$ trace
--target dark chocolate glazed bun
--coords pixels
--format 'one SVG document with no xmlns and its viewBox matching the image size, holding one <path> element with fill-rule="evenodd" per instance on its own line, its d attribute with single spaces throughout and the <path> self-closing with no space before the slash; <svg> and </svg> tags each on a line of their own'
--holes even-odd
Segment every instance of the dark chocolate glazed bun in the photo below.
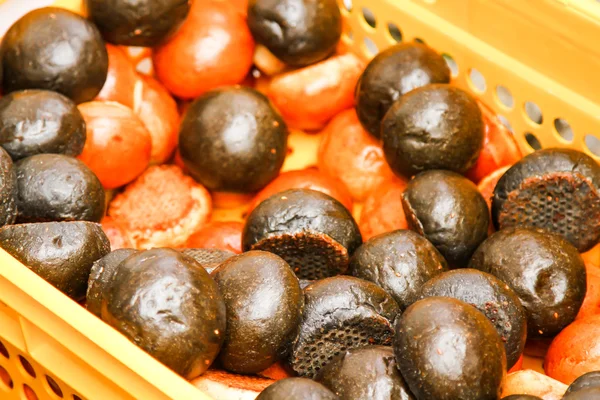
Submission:
<svg viewBox="0 0 600 400">
<path fill-rule="evenodd" d="M 304 302 L 304 297 L 297 278 L 287 263 L 275 254 L 261 251 L 250 251 L 227 259 L 215 272 L 213 278 L 218 284 L 227 309 L 227 330 L 224 343 L 219 355 L 220 364 L 229 371 L 246 374 L 259 373 L 286 356 L 295 337 L 301 319 Z"/>
<path fill-rule="evenodd" d="M 527 335 L 527 316 L 519 298 L 513 290 L 505 283 L 491 274 L 472 269 L 460 269 L 443 273 L 433 278 L 422 286 L 420 298 L 435 297 L 451 297 L 472 305 L 480 311 L 492 322 L 504 344 L 507 357 L 507 368 L 510 369 L 518 360 L 523 352 Z"/>
<path fill-rule="evenodd" d="M 300 279 L 318 279 L 343 273 L 347 270 L 350 256 L 363 241 L 358 227 L 350 212 L 338 201 L 323 193 L 307 189 L 291 189 L 274 195 L 259 204 L 247 218 L 242 237 L 243 250 L 262 250 L 275 253 L 287 261 Z"/>
<path fill-rule="evenodd" d="M 376 400 L 415 400 L 406 383 L 402 377 L 397 367 L 393 349 L 387 346 L 366 346 L 345 351 L 335 358 L 324 368 L 319 373 L 317 380 L 329 388 L 342 399 L 349 400 L 361 400 L 365 399 Z"/>
<path fill-rule="evenodd" d="M 497 400 L 500 395 L 502 382 L 506 374 L 506 359 L 503 345 L 497 332 L 491 322 L 480 312 L 470 305 L 452 298 L 442 297 L 430 297 L 412 304 L 396 322 L 396 332 L 394 340 L 394 350 L 398 367 L 410 389 L 417 399 L 455 400 Z"/>
<path fill-rule="evenodd" d="M 269 386 L 259 394 L 256 400 L 309 400 L 340 400 L 334 393 L 321 384 L 310 379 L 304 378 L 293 377 L 279 380 Z"/>
<path fill-rule="evenodd" d="M 248 5 L 248 25 L 255 40 L 266 47 L 278 58 L 285 63 L 297 67 L 309 65 L 324 59 L 333 53 L 341 35 L 342 29 L 342 20 L 338 4 L 335 0 L 249 0 Z"/>
<path fill-rule="evenodd" d="M 415 89 L 433 83 L 450 83 L 451 73 L 443 57 L 428 46 L 415 42 L 408 42 L 394 45 L 381 52 L 370 61 L 360 78 L 356 88 L 356 109 L 359 120 L 364 128 L 373 136 L 379 138 L 381 134 L 381 121 L 393 103 L 405 94 Z"/>
<path fill-rule="evenodd" d="M 400 312 L 398 305 L 389 294 L 373 283 L 352 277 L 336 276 L 317 281 L 305 289 L 305 307 L 299 333 L 293 346 L 290 362 L 293 369 L 301 376 L 313 378 L 335 357 L 347 350 L 367 345 L 391 345 L 393 336 L 393 321 Z"/>
<path fill-rule="evenodd" d="M 182 160 L 192 177 L 212 191 L 226 192 L 249 193 L 260 190 L 278 176 L 287 152 L 288 131 L 285 122 L 265 95 L 249 87 L 232 86 L 216 89 L 205 93 L 192 102 L 185 114 L 180 126 L 179 137 L 179 149 Z"/>
<path fill-rule="evenodd" d="M 449 171 L 439 170 L 431 170 L 419 174 L 409 182 L 402 196 L 402 203 L 408 224 L 411 229 L 424 236 L 437 248 L 452 268 L 465 267 L 473 253 L 486 237 L 489 225 L 489 210 L 484 198 L 473 183 L 461 175 Z"/>
<path fill-rule="evenodd" d="M 586 154 L 575 150 L 554 148 L 540 150 L 528 155 L 511 167 L 501 178 L 495 187 L 492 205 L 492 214 L 494 225 L 499 229 L 516 226 L 542 228 L 562 236 L 582 252 L 589 250 L 600 240 L 600 167 L 596 161 Z"/>
<path fill-rule="evenodd" d="M 476 250 L 468 267 L 492 274 L 510 286 L 519 297 L 526 311 L 528 320 L 527 324 L 529 337 L 553 337 L 574 320 L 578 313 L 586 293 L 586 271 L 584 262 L 576 248 L 560 236 L 540 229 L 535 229 L 513 227 L 504 229 L 493 234 Z"/>
<path fill-rule="evenodd" d="M 1 45 L 3 77 L 2 87 L 5 93 L 26 89 L 43 89 L 56 91 L 70 98 L 77 103 L 93 100 L 103 87 L 108 73 L 108 54 L 100 33 L 94 24 L 80 15 L 63 8 L 53 7 L 46 7 L 33 10 L 26 14 L 14 23 L 5 34 Z"/>
<path fill-rule="evenodd" d="M 448 266 L 444 258 L 434 246 L 424 237 L 410 230 L 398 230 L 379 235 L 372 238 L 359 247 L 352 257 L 350 264 L 350 273 L 356 277 L 374 282 L 385 290 L 395 299 L 403 311 L 416 300 L 422 287 L 426 282 L 448 270 Z"/>
</svg>

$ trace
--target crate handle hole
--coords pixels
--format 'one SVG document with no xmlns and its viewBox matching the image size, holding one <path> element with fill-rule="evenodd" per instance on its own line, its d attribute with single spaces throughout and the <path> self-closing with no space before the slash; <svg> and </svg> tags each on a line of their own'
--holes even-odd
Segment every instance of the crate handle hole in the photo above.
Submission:
<svg viewBox="0 0 600 400">
<path fill-rule="evenodd" d="M 54 379 L 47 375 L 45 377 L 48 384 L 49 389 L 57 396 L 61 398 L 64 398 L 63 393 L 60 387 L 56 382 Z"/>
<path fill-rule="evenodd" d="M 561 118 L 558 118 L 554 120 L 554 126 L 556 130 L 556 133 L 562 137 L 565 141 L 572 142 L 574 137 L 574 133 L 569 123 L 565 120 Z"/>
<path fill-rule="evenodd" d="M 82 400 L 82 398 L 77 395 L 73 394 L 75 395 L 72 395 L 73 399 L 74 400 Z"/>
<path fill-rule="evenodd" d="M 526 140 L 530 147 L 534 150 L 540 150 L 542 147 L 541 143 L 535 135 L 529 132 L 528 132 L 524 135 Z"/>
<path fill-rule="evenodd" d="M 372 56 L 376 55 L 379 51 L 378 47 L 377 46 L 370 38 L 366 37 L 365 36 L 364 42 L 366 49 L 370 56 Z"/>
<path fill-rule="evenodd" d="M 514 99 L 512 95 L 512 94 L 508 88 L 502 85 L 498 85 L 496 88 L 496 96 L 499 103 L 505 107 L 511 110 L 514 106 Z"/>
<path fill-rule="evenodd" d="M 363 17 L 367 24 L 373 28 L 375 28 L 377 23 L 376 18 L 374 14 L 369 8 L 365 7 L 362 8 Z"/>
<path fill-rule="evenodd" d="M 587 147 L 589 151 L 595 155 L 595 156 L 600 157 L 600 138 L 599 138 L 594 135 L 589 134 L 585 136 L 584 140 Z"/>
<path fill-rule="evenodd" d="M 459 69 L 458 65 L 455 60 L 452 56 L 446 53 L 443 53 L 442 56 L 446 62 L 451 72 L 452 77 L 457 77 L 459 73 Z"/>
<path fill-rule="evenodd" d="M 1 366 L 0 367 L 0 388 L 8 389 L 12 389 L 14 386 L 13 380 L 7 370 Z"/>
<path fill-rule="evenodd" d="M 509 131 L 514 133 L 512 126 L 507 118 L 503 115 L 498 115 L 499 120 L 502 122 L 502 123 Z"/>
<path fill-rule="evenodd" d="M 424 39 L 417 37 L 416 37 L 412 40 L 415 40 L 413 41 L 421 44 L 426 45 L 426 43 Z"/>
<path fill-rule="evenodd" d="M 38 397 L 33 389 L 26 384 L 24 384 L 23 387 L 23 391 L 27 400 L 38 400 Z"/>
<path fill-rule="evenodd" d="M 529 120 L 534 123 L 540 125 L 543 123 L 543 114 L 540 108 L 536 103 L 530 101 L 525 102 L 524 110 L 525 108 L 525 113 Z"/>
<path fill-rule="evenodd" d="M 480 71 L 472 67 L 469 72 L 469 80 L 471 87 L 475 92 L 482 93 L 486 92 L 487 86 L 486 80 Z"/>
<path fill-rule="evenodd" d="M 346 11 L 351 12 L 353 8 L 353 1 L 351 0 L 343 0 L 343 4 Z"/>
<path fill-rule="evenodd" d="M 390 22 L 386 25 L 388 26 L 388 31 L 393 40 L 397 42 L 401 42 L 403 37 L 402 38 L 402 33 L 400 29 L 396 24 Z"/>
<path fill-rule="evenodd" d="M 21 364 L 23 368 L 27 374 L 34 378 L 36 378 L 36 373 L 33 367 L 28 360 L 24 358 L 25 357 L 19 355 L 19 359 Z"/>
<path fill-rule="evenodd" d="M 10 357 L 10 355 L 7 349 L 4 344 L 0 341 L 0 354 L 7 359 L 11 358 Z"/>
</svg>

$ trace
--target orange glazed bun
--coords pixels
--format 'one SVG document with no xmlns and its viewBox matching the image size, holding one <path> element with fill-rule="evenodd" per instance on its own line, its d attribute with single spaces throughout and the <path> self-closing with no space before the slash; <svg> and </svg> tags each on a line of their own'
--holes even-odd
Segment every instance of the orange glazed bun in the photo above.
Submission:
<svg viewBox="0 0 600 400">
<path fill-rule="evenodd" d="M 109 64 L 107 77 L 103 87 L 95 100 L 116 101 L 130 108 L 134 107 L 134 90 L 138 77 L 135 67 L 130 58 L 122 48 L 110 44 L 106 44 L 108 55 Z"/>
<path fill-rule="evenodd" d="M 600 268 L 586 261 L 586 280 L 587 288 L 585 297 L 576 319 L 580 319 L 588 317 L 588 316 L 600 314 Z"/>
<path fill-rule="evenodd" d="M 150 134 L 152 141 L 151 164 L 161 164 L 167 161 L 173 153 L 177 145 L 179 124 L 180 118 L 176 102 L 165 88 L 156 80 L 150 77 L 141 77 L 137 84 L 141 87 L 136 92 L 136 96 L 134 104 L 134 112 L 144 124 Z"/>
<path fill-rule="evenodd" d="M 522 154 L 513 135 L 503 124 L 491 108 L 479 101 L 478 101 L 483 117 L 485 133 L 483 146 L 478 159 L 475 164 L 465 175 L 475 183 L 480 182 L 483 178 L 502 167 L 511 166 L 522 158 Z"/>
<path fill-rule="evenodd" d="M 377 235 L 399 229 L 408 229 L 408 225 L 405 216 L 401 200 L 404 191 L 406 187 L 406 182 L 396 177 L 384 182 L 368 196 L 364 203 L 359 222 L 359 227 L 363 236 L 363 240 L 366 241 L 370 238 Z"/>
<path fill-rule="evenodd" d="M 354 106 L 354 91 L 359 78 L 365 66 L 363 62 L 352 53 L 338 55 L 313 65 L 279 75 L 273 78 L 269 88 L 268 93 L 274 104 L 280 111 L 288 124 L 294 128 L 308 130 L 320 130 L 334 117 L 339 113 Z"/>
<path fill-rule="evenodd" d="M 155 48 L 153 54 L 153 63 L 156 76 L 172 94 L 182 98 L 195 98 L 207 91 L 222 86 L 236 84 L 244 80 L 252 65 L 254 49 L 254 41 L 246 23 L 244 15 L 228 2 L 215 0 L 203 0 L 193 2 L 186 20 L 177 32 L 163 44 Z"/>
<path fill-rule="evenodd" d="M 230 221 L 215 221 L 203 226 L 201 229 L 190 236 L 184 246 L 187 248 L 214 248 L 231 251 L 237 254 L 242 253 L 242 233 L 244 224 L 240 222 Z"/>
<path fill-rule="evenodd" d="M 366 196 L 383 182 L 394 176 L 385 159 L 381 144 L 372 136 L 363 129 L 353 108 L 338 114 L 328 125 L 323 132 L 318 152 L 318 169 L 331 177 L 341 180 L 348 189 L 353 198 L 358 201 L 364 200 Z"/>
<path fill-rule="evenodd" d="M 249 211 L 253 210 L 258 204 L 275 194 L 290 189 L 309 189 L 322 192 L 334 198 L 344 205 L 350 211 L 352 211 L 353 203 L 350 194 L 345 186 L 337 180 L 321 172 L 315 168 L 307 168 L 302 170 L 297 170 L 285 172 L 281 174 L 258 193 L 249 207 Z"/>
<path fill-rule="evenodd" d="M 588 372 L 600 370 L 600 315 L 592 315 L 585 318 L 576 320 L 564 329 L 556 336 L 547 352 L 544 363 L 544 369 L 547 375 L 568 385 L 580 376 Z"/>
<path fill-rule="evenodd" d="M 83 152 L 77 157 L 82 161 L 95 173 L 105 188 L 110 189 L 117 188 L 130 182 L 142 173 L 146 168 L 150 161 L 152 145 L 150 134 L 142 122 L 131 109 L 119 103 L 113 102 L 94 101 L 81 104 L 78 107 L 86 123 L 87 136 Z"/>
</svg>

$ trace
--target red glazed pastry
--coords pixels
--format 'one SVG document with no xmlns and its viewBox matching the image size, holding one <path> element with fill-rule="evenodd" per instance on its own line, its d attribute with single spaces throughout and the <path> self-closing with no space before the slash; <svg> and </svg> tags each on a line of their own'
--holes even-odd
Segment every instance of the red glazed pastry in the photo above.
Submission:
<svg viewBox="0 0 600 400">
<path fill-rule="evenodd" d="M 517 362 L 511 368 L 508 372 L 508 374 L 521 370 L 523 366 L 523 355 L 521 355 Z"/>
<path fill-rule="evenodd" d="M 98 177 L 105 188 L 110 189 L 119 187 L 130 182 L 142 173 L 149 164 L 152 146 L 150 134 L 142 122 L 130 108 L 115 102 L 108 102 L 95 101 L 78 105 L 78 107 L 86 123 L 87 135 L 84 151 L 77 157 L 84 162 Z"/>
<path fill-rule="evenodd" d="M 387 232 L 399 229 L 408 229 L 408 225 L 405 216 L 401 200 L 404 191 L 406 187 L 406 182 L 395 177 L 383 183 L 367 197 L 364 203 L 360 218 L 359 225 L 364 241 L 374 236 Z"/>
<path fill-rule="evenodd" d="M 184 244 L 190 236 L 204 225 L 208 219 L 212 209 L 210 195 L 205 188 L 183 173 L 177 166 L 172 165 L 152 166 L 112 201 L 109 207 L 108 213 L 122 228 L 126 236 L 135 248 L 142 249 L 157 247 L 178 247 Z"/>
<path fill-rule="evenodd" d="M 120 47 L 109 44 L 106 44 L 109 62 L 108 67 L 108 74 L 103 87 L 95 100 L 115 101 L 133 109 L 134 101 L 134 90 L 138 77 L 134 64 L 124 50 Z"/>
<path fill-rule="evenodd" d="M 151 136 L 152 141 L 151 164 L 161 164 L 165 162 L 169 159 L 177 145 L 179 122 L 180 120 L 176 102 L 162 85 L 157 81 L 150 77 L 141 77 L 137 84 L 141 86 L 136 91 L 134 111 L 144 124 Z"/>
<path fill-rule="evenodd" d="M 600 244 L 598 244 L 590 250 L 586 252 L 581 254 L 585 262 L 600 268 Z"/>
<path fill-rule="evenodd" d="M 510 167 L 506 166 L 499 169 L 493 172 L 481 180 L 478 185 L 478 189 L 485 199 L 487 204 L 490 211 L 490 221 L 488 231 L 488 235 L 491 235 L 495 231 L 491 217 L 491 202 L 493 195 L 494 189 L 498 181 L 502 176 Z"/>
<path fill-rule="evenodd" d="M 324 130 L 318 152 L 318 166 L 321 171 L 330 176 L 341 180 L 348 189 L 354 200 L 361 201 L 384 181 L 394 176 L 385 159 L 380 143 L 363 129 L 357 118 L 355 110 L 349 109 L 337 115 Z"/>
<path fill-rule="evenodd" d="M 344 110 L 350 108 L 354 105 L 354 92 L 358 79 L 364 68 L 364 63 L 352 53 L 338 55 L 316 64 L 277 76 L 272 80 L 269 90 L 269 96 L 280 111 L 286 121 L 291 127 L 304 130 L 318 130 L 323 128 L 328 121 Z"/>
<path fill-rule="evenodd" d="M 182 98 L 195 98 L 207 91 L 222 86 L 236 84 L 242 82 L 251 68 L 254 50 L 254 41 L 246 24 L 245 17 L 233 6 L 226 1 L 207 0 L 193 2 L 187 18 L 178 31 L 163 44 L 156 47 L 153 53 L 153 65 L 157 77 L 171 93 Z"/>
<path fill-rule="evenodd" d="M 258 373 L 259 376 L 275 380 L 283 379 L 295 376 L 295 375 L 286 369 L 285 365 L 281 362 L 277 362 L 270 367 L 265 370 Z"/>
<path fill-rule="evenodd" d="M 346 187 L 340 182 L 321 172 L 315 168 L 308 168 L 301 170 L 289 171 L 281 174 L 273 181 L 258 193 L 252 202 L 248 210 L 250 213 L 258 204 L 272 195 L 290 189 L 310 189 L 319 191 L 329 195 L 342 203 L 348 210 L 352 211 L 353 204 L 352 199 Z"/>
<path fill-rule="evenodd" d="M 588 372 L 600 370 L 600 315 L 594 315 L 574 321 L 555 337 L 546 355 L 544 363 L 544 370 L 547 375 L 568 385 L 580 376 Z"/>
<path fill-rule="evenodd" d="M 586 278 L 587 288 L 585 297 L 576 319 L 581 319 L 593 315 L 600 314 L 600 268 L 590 263 L 586 263 L 586 271 L 587 275 Z"/>
<path fill-rule="evenodd" d="M 512 134 L 503 124 L 495 114 L 493 110 L 478 100 L 482 112 L 485 130 L 484 142 L 478 159 L 473 167 L 467 172 L 466 176 L 474 182 L 477 183 L 488 175 L 502 167 L 511 166 L 522 158 L 522 154 Z"/>
<path fill-rule="evenodd" d="M 232 221 L 225 222 L 217 221 L 206 225 L 190 236 L 184 246 L 187 248 L 214 248 L 231 251 L 238 254 L 242 252 L 241 243 L 241 239 L 243 227 L 243 223 Z"/>
</svg>

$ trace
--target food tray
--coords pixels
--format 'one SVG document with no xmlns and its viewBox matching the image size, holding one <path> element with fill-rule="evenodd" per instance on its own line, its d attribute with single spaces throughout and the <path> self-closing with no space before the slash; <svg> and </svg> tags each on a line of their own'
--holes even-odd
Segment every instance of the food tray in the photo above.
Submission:
<svg viewBox="0 0 600 400">
<path fill-rule="evenodd" d="M 422 40 L 444 54 L 453 69 L 454 80 L 457 85 L 475 93 L 500 114 L 513 131 L 522 149 L 528 152 L 540 145 L 577 148 L 600 160 L 600 74 L 600 42 L 587 40 L 600 36 L 600 6 L 595 0 L 530 0 L 517 2 L 512 0 L 339 0 L 345 22 L 343 43 L 366 58 L 399 40 Z M 164 366 L 0 249 L 0 399 L 142 399 L 146 400 L 171 399 L 209 400 L 208 396 Z M 284 166 L 284 171 L 316 165 L 316 153 L 319 137 L 295 131 L 290 136 L 291 153 Z M 82 0 L 28 0 L 25 7 L 34 8 L 53 4 L 82 12 Z M 14 21 L 15 4 L 24 0 L 0 0 L 0 30 L 8 18 Z M 244 211 L 242 207 L 234 210 L 214 210 L 213 220 L 240 220 Z M 540 360 L 526 358 L 524 368 L 541 369 Z M 354 211 L 357 216 L 361 209 L 358 204 Z"/>
</svg>

